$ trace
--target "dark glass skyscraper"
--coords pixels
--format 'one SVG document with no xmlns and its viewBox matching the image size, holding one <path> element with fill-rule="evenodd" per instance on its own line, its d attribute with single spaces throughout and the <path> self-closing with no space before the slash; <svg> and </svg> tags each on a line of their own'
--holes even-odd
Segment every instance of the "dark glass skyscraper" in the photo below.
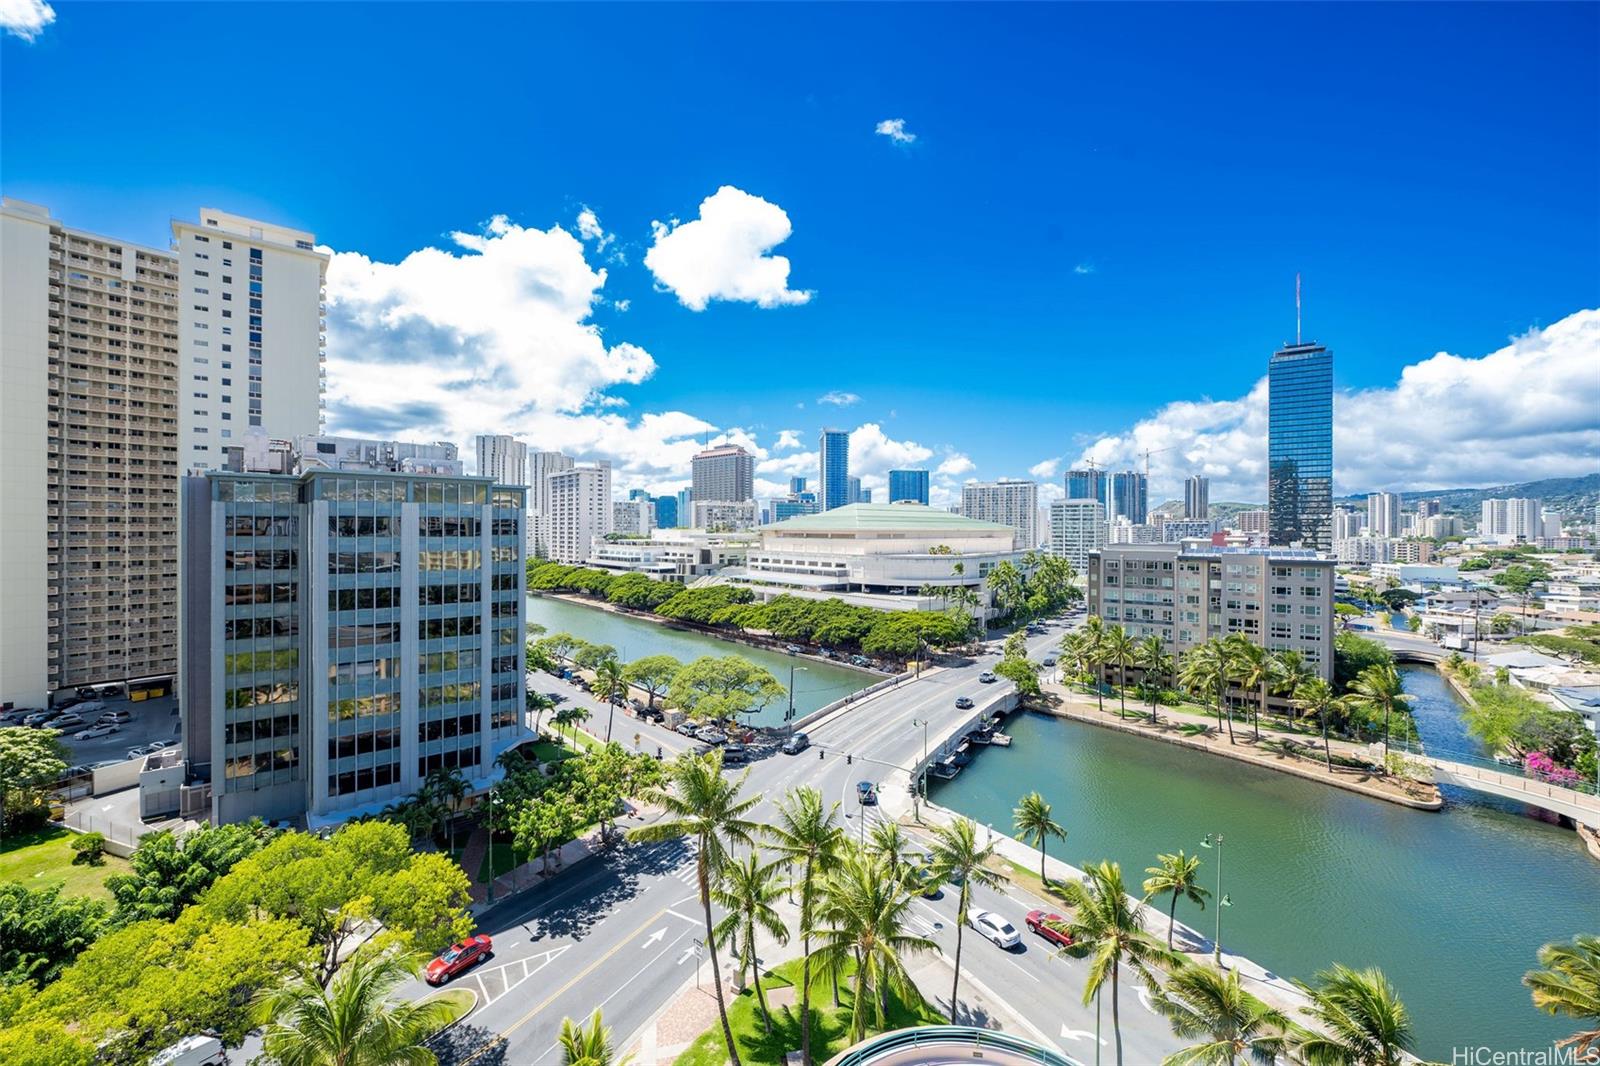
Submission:
<svg viewBox="0 0 1600 1066">
<path fill-rule="evenodd" d="M 821 434 L 819 452 L 820 478 L 820 504 L 823 511 L 845 506 L 854 502 L 849 487 L 849 432 L 837 429 L 824 429 Z"/>
<path fill-rule="evenodd" d="M 1332 551 L 1332 354 L 1319 344 L 1287 345 L 1272 355 L 1269 367 L 1269 481 L 1268 486 L 1269 542 L 1273 547 L 1298 545 L 1323 551 Z"/>
<path fill-rule="evenodd" d="M 1122 516 L 1135 525 L 1145 524 L 1148 516 L 1148 488 L 1146 475 L 1135 470 L 1107 474 L 1105 501 L 1108 521 Z"/>
<path fill-rule="evenodd" d="M 1105 472 L 1093 469 L 1072 469 L 1065 474 L 1065 490 L 1067 499 L 1090 499 L 1105 503 Z"/>
</svg>

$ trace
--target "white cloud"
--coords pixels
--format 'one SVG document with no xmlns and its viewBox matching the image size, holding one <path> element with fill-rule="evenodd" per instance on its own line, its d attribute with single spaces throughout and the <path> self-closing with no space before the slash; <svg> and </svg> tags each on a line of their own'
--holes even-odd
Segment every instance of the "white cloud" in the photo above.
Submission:
<svg viewBox="0 0 1600 1066">
<path fill-rule="evenodd" d="M 779 431 L 778 437 L 774 445 L 774 450 L 787 450 L 801 447 L 801 443 L 797 430 L 784 429 Z"/>
<path fill-rule="evenodd" d="M 1060 457 L 1055 457 L 1037 463 L 1029 468 L 1029 474 L 1036 478 L 1048 479 L 1054 478 L 1058 471 L 1061 461 Z"/>
<path fill-rule="evenodd" d="M 1335 393 L 1335 493 L 1482 486 L 1591 473 L 1600 467 L 1600 310 L 1584 309 L 1546 328 L 1530 330 L 1496 351 L 1476 359 L 1441 352 L 1404 368 L 1395 386 Z M 1242 399 L 1172 403 L 1120 434 L 1101 437 L 1085 449 L 1078 462 L 1093 458 L 1101 467 L 1142 468 L 1142 452 L 1151 449 L 1152 499 L 1181 495 L 1181 480 L 1193 472 L 1212 477 L 1211 499 L 1263 500 L 1266 494 L 1267 381 L 1264 377 Z"/>
<path fill-rule="evenodd" d="M 889 138 L 897 144 L 908 145 L 916 141 L 917 135 L 907 130 L 905 120 L 900 118 L 881 120 L 875 127 L 875 133 Z"/>
<path fill-rule="evenodd" d="M 53 8 L 42 0 L 0 0 L 0 29 L 29 42 L 34 41 L 47 25 L 52 23 L 56 17 Z"/>
<path fill-rule="evenodd" d="M 613 302 L 613 307 L 619 312 L 627 313 L 631 306 L 631 300 L 625 299 L 620 299 Z"/>
<path fill-rule="evenodd" d="M 793 228 L 783 208 L 727 184 L 701 202 L 698 218 L 687 222 L 651 222 L 655 242 L 643 260 L 660 286 L 674 293 L 684 306 L 702 312 L 713 299 L 752 302 L 763 308 L 803 304 L 813 297 L 812 291 L 789 289 L 790 262 L 786 257 L 766 254 L 789 238 Z"/>
<path fill-rule="evenodd" d="M 860 402 L 861 398 L 858 394 L 846 391 L 832 390 L 817 398 L 816 403 L 843 407 L 853 405 Z"/>
<path fill-rule="evenodd" d="M 955 478 L 970 472 L 976 468 L 972 460 L 963 453 L 951 451 L 935 470 L 937 475 L 948 478 Z"/>
<path fill-rule="evenodd" d="M 1096 268 L 1093 263 L 1087 261 L 1076 264 L 1073 269 L 1075 274 L 1080 275 L 1088 275 L 1096 273 Z"/>
</svg>

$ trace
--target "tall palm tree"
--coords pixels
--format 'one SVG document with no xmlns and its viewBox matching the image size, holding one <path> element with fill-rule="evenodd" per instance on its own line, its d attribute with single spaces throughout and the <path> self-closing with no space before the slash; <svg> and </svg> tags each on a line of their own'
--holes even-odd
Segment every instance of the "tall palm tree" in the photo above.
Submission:
<svg viewBox="0 0 1600 1066">
<path fill-rule="evenodd" d="M 437 1059 L 424 1043 L 448 1021 L 451 1008 L 442 1001 L 420 1003 L 390 998 L 395 987 L 415 974 L 415 959 L 391 953 L 359 952 L 340 969 L 325 989 L 310 971 L 264 994 L 257 1007 L 266 1026 L 264 1049 L 270 1060 L 288 1066 L 433 1066 Z"/>
<path fill-rule="evenodd" d="M 1410 1049 L 1414 1038 L 1408 1013 L 1393 987 L 1376 967 L 1358 971 L 1337 963 L 1329 970 L 1318 972 L 1315 986 L 1297 982 L 1312 1000 L 1306 1010 L 1323 1031 L 1296 1031 L 1292 1050 L 1310 1066 L 1400 1066 Z"/>
<path fill-rule="evenodd" d="M 551 697 L 544 693 L 530 689 L 526 691 L 525 702 L 526 709 L 536 714 L 533 729 L 535 739 L 539 735 L 541 715 L 555 706 L 555 702 Z"/>
<path fill-rule="evenodd" d="M 1175 909 L 1178 898 L 1185 897 L 1204 910 L 1209 892 L 1198 884 L 1198 872 L 1201 862 L 1199 856 L 1188 856 L 1181 850 L 1175 854 L 1157 854 L 1159 865 L 1145 868 L 1148 876 L 1142 884 L 1146 898 L 1165 892 L 1172 894 L 1169 904 L 1169 928 L 1167 947 L 1172 949 L 1175 926 Z"/>
<path fill-rule="evenodd" d="M 652 786 L 642 791 L 642 801 L 662 807 L 666 816 L 656 823 L 632 829 L 628 838 L 646 842 L 691 837 L 697 845 L 696 874 L 708 944 L 717 943 L 711 908 L 713 886 L 730 862 L 730 850 L 733 845 L 752 846 L 760 825 L 744 817 L 759 801 L 759 797 L 739 797 L 749 771 L 732 780 L 723 778 L 721 749 L 714 749 L 705 756 L 681 755 L 666 767 L 666 786 Z M 733 1066 L 741 1066 L 727 1014 L 717 951 L 710 952 L 715 993 L 726 1046 Z"/>
<path fill-rule="evenodd" d="M 715 945 L 731 943 L 739 955 L 740 974 L 750 971 L 766 1032 L 771 1033 L 771 1020 L 760 979 L 760 965 L 756 950 L 757 929 L 763 930 L 779 944 L 788 943 L 788 929 L 772 905 L 786 890 L 776 875 L 784 860 L 762 865 L 758 852 L 752 850 L 743 861 L 730 862 L 712 893 L 713 898 L 727 913 L 715 928 Z"/>
<path fill-rule="evenodd" d="M 1325 762 L 1328 772 L 1332 773 L 1331 748 L 1329 740 L 1328 717 L 1342 706 L 1343 698 L 1335 696 L 1332 686 L 1324 679 L 1314 676 L 1302 682 L 1294 692 L 1294 706 L 1317 717 L 1325 751 Z"/>
<path fill-rule="evenodd" d="M 993 841 L 981 846 L 977 843 L 975 822 L 958 816 L 952 823 L 935 827 L 932 849 L 932 874 L 938 883 L 959 883 L 956 947 L 950 1009 L 951 1020 L 956 1023 L 958 1015 L 958 995 L 963 932 L 967 923 L 973 883 L 995 887 L 1009 880 L 1005 875 L 988 868 L 987 863 L 996 850 Z"/>
<path fill-rule="evenodd" d="M 602 1011 L 597 1007 L 587 1024 L 577 1023 L 570 1018 L 564 1018 L 557 1045 L 561 1048 L 563 1066 L 627 1066 L 633 1060 L 633 1055 L 625 1055 L 619 1059 L 611 1042 L 611 1030 L 603 1024 Z"/>
<path fill-rule="evenodd" d="M 1293 708 L 1293 697 L 1300 686 L 1316 675 L 1301 652 L 1292 649 L 1272 653 L 1274 673 L 1271 690 L 1275 694 L 1289 695 L 1291 710 L 1286 716 L 1291 725 L 1294 719 Z"/>
<path fill-rule="evenodd" d="M 810 988 L 811 984 L 811 931 L 814 923 L 818 896 L 818 877 L 823 870 L 831 867 L 843 845 L 844 833 L 837 821 L 838 803 L 826 808 L 820 792 L 812 787 L 799 787 L 777 804 L 777 821 L 763 828 L 769 846 L 789 867 L 799 867 L 800 921 L 803 949 L 800 997 L 801 1033 L 803 1066 L 811 1066 Z"/>
<path fill-rule="evenodd" d="M 455 817 L 460 804 L 471 792 L 471 787 L 459 766 L 431 770 L 425 779 L 422 791 L 426 793 L 429 801 L 439 813 L 446 826 L 450 851 L 454 853 Z"/>
<path fill-rule="evenodd" d="M 1530 987 L 1535 1008 L 1554 1015 L 1566 1015 L 1581 1019 L 1586 1028 L 1558 1042 L 1559 1047 L 1573 1046 L 1575 1059 L 1579 1061 L 1600 1046 L 1600 935 L 1586 934 L 1575 937 L 1571 943 L 1550 943 L 1539 949 L 1538 960 L 1545 969 L 1527 972 L 1522 981 Z"/>
<path fill-rule="evenodd" d="M 1150 699 L 1151 723 L 1157 723 L 1157 699 L 1160 688 L 1158 678 L 1170 669 L 1171 658 L 1166 652 L 1161 637 L 1152 633 L 1137 644 L 1135 662 L 1144 672 L 1144 676 Z"/>
<path fill-rule="evenodd" d="M 883 860 L 850 848 L 825 880 L 825 901 L 820 914 L 818 953 L 840 968 L 853 958 L 856 967 L 852 1010 L 851 1037 L 853 1044 L 865 1038 L 869 1016 L 875 1029 L 885 1028 L 886 995 L 891 990 L 904 999 L 915 994 L 915 988 L 904 965 L 903 956 L 937 949 L 932 941 L 908 932 L 912 894 L 905 880 L 891 876 Z"/>
<path fill-rule="evenodd" d="M 1260 739 L 1260 716 L 1266 709 L 1267 690 L 1274 678 L 1273 664 L 1270 655 L 1265 649 L 1238 633 L 1226 639 L 1228 671 L 1242 691 L 1259 690 L 1259 702 L 1253 716 L 1253 732 L 1255 741 Z"/>
<path fill-rule="evenodd" d="M 1285 1049 L 1287 1041 L 1283 1034 L 1290 1025 L 1287 1017 L 1242 989 L 1236 970 L 1223 972 L 1205 965 L 1188 965 L 1181 968 L 1167 980 L 1163 995 L 1152 998 L 1158 1010 L 1168 1018 L 1177 1037 L 1204 1041 L 1164 1057 L 1161 1066 L 1234 1066 L 1244 1055 L 1265 1066 L 1270 1066 Z"/>
<path fill-rule="evenodd" d="M 870 856 L 882 858 L 891 876 L 898 878 L 907 868 L 910 855 L 910 845 L 904 832 L 898 822 L 882 821 L 876 823 L 866 839 L 866 851 Z"/>
<path fill-rule="evenodd" d="M 1225 654 L 1219 641 L 1212 639 L 1194 647 L 1183 656 L 1180 675 L 1183 684 L 1194 694 L 1214 696 L 1219 735 L 1223 727 L 1223 707 L 1224 691 L 1228 680 Z M 1230 712 L 1227 722 L 1228 739 L 1233 743 L 1232 717 Z"/>
<path fill-rule="evenodd" d="M 605 741 L 610 743 L 616 703 L 629 689 L 624 676 L 624 667 L 616 658 L 606 658 L 595 667 L 595 694 L 601 697 L 606 702 L 608 709 L 607 727 Z"/>
<path fill-rule="evenodd" d="M 1099 710 L 1103 711 L 1103 666 L 1106 660 L 1107 631 L 1101 618 L 1097 615 L 1092 615 L 1087 618 L 1084 626 L 1079 632 L 1082 652 L 1089 668 L 1095 672 L 1097 702 Z"/>
<path fill-rule="evenodd" d="M 1127 669 L 1137 658 L 1137 645 L 1121 624 L 1111 626 L 1106 634 L 1104 649 L 1105 663 L 1118 667 L 1120 708 L 1119 717 L 1124 717 L 1126 710 L 1126 695 Z"/>
<path fill-rule="evenodd" d="M 1065 828 L 1052 818 L 1052 805 L 1036 790 L 1024 796 L 1014 811 L 1014 825 L 1024 842 L 1031 838 L 1040 850 L 1040 877 L 1043 884 L 1048 888 L 1049 880 L 1046 874 L 1046 841 L 1051 836 L 1064 841 L 1067 835 Z"/>
<path fill-rule="evenodd" d="M 1119 865 L 1111 861 L 1088 865 L 1084 881 L 1066 881 L 1059 886 L 1074 915 L 1060 926 L 1074 940 L 1068 953 L 1091 960 L 1082 1003 L 1092 1003 L 1108 979 L 1111 987 L 1112 1020 L 1117 1064 L 1121 1066 L 1123 1054 L 1120 1026 L 1119 971 L 1126 965 L 1148 986 L 1156 985 L 1152 967 L 1158 963 L 1177 966 L 1178 959 L 1142 929 L 1142 905 L 1129 900 Z"/>
<path fill-rule="evenodd" d="M 1084 631 L 1074 630 L 1064 635 L 1059 645 L 1062 655 L 1066 657 L 1069 666 L 1073 674 L 1080 679 L 1089 672 L 1092 667 L 1087 638 Z"/>
<path fill-rule="evenodd" d="M 1384 726 L 1384 760 L 1383 773 L 1388 774 L 1390 731 L 1390 722 L 1393 711 L 1409 702 L 1413 698 L 1403 692 L 1402 683 L 1397 671 L 1392 664 L 1381 664 L 1367 667 L 1351 684 L 1350 701 L 1374 713 L 1382 711 Z"/>
</svg>

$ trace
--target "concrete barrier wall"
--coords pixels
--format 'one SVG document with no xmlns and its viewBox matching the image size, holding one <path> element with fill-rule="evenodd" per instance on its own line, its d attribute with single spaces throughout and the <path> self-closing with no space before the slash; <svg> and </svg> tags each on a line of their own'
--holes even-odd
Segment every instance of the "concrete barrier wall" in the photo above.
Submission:
<svg viewBox="0 0 1600 1066">
<path fill-rule="evenodd" d="M 862 700 L 870 696 L 915 679 L 915 673 L 905 673 L 881 681 L 828 704 L 795 720 L 792 724 L 795 730 L 800 730 L 837 710 Z"/>
<path fill-rule="evenodd" d="M 97 768 L 93 772 L 93 795 L 98 796 L 136 786 L 139 782 L 139 776 L 145 761 L 143 757 L 139 757 Z"/>
</svg>

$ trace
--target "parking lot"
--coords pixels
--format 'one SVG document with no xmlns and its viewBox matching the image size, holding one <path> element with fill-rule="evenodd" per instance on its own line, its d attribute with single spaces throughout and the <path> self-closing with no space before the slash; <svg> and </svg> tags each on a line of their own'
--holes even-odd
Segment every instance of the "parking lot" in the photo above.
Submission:
<svg viewBox="0 0 1600 1066">
<path fill-rule="evenodd" d="M 93 697 L 106 706 L 83 714 L 85 725 L 62 730 L 62 739 L 68 750 L 69 766 L 91 766 L 100 762 L 125 760 L 129 749 L 159 741 L 177 742 L 180 738 L 180 725 L 176 697 L 168 696 L 134 702 L 124 696 L 119 698 Z M 98 738 L 82 740 L 74 739 L 73 733 L 86 728 L 107 711 L 124 711 L 130 715 L 129 720 L 120 724 L 116 732 Z"/>
</svg>

